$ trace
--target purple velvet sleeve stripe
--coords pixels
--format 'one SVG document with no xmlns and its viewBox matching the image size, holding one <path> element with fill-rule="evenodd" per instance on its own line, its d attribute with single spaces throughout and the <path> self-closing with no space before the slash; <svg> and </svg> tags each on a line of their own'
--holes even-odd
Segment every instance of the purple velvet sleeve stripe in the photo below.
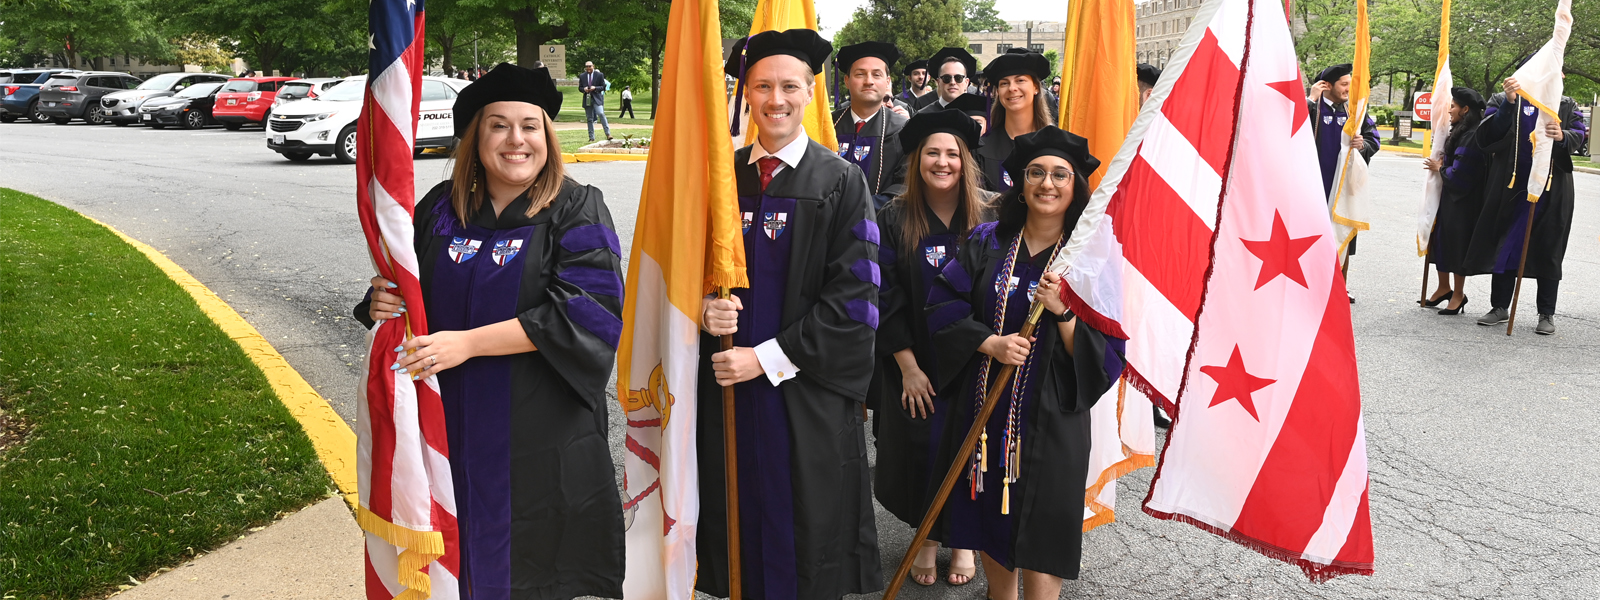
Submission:
<svg viewBox="0 0 1600 600">
<path fill-rule="evenodd" d="M 964 301 L 957 301 L 942 305 L 928 315 L 929 332 L 937 332 L 969 316 L 972 311 L 970 304 Z"/>
<path fill-rule="evenodd" d="M 972 288 L 971 278 L 964 268 L 957 259 L 952 259 L 941 271 L 941 273 L 955 291 L 961 294 L 967 294 L 971 292 Z"/>
<path fill-rule="evenodd" d="M 566 301 L 567 312 L 572 321 L 595 336 L 612 348 L 616 349 L 621 333 L 623 324 L 620 319 L 591 298 L 583 296 L 574 296 Z"/>
<path fill-rule="evenodd" d="M 1107 345 L 1103 363 L 1103 368 L 1109 380 L 1114 383 L 1120 378 L 1125 367 L 1126 341 L 1106 334 L 1105 338 Z"/>
<path fill-rule="evenodd" d="M 865 299 L 853 299 L 846 303 L 846 311 L 849 317 L 876 330 L 879 324 L 879 312 L 878 308 Z"/>
<path fill-rule="evenodd" d="M 935 284 L 929 288 L 926 300 L 926 305 L 939 305 L 944 303 L 962 299 L 946 285 Z"/>
<path fill-rule="evenodd" d="M 456 219 L 450 191 L 446 191 L 434 204 L 433 209 L 435 220 L 433 227 L 433 234 L 440 236 L 452 236 L 456 231 Z"/>
<path fill-rule="evenodd" d="M 603 224 L 596 223 L 572 228 L 562 236 L 561 246 L 569 252 L 578 253 L 603 248 L 608 248 L 615 254 L 620 256 L 620 242 L 615 232 Z"/>
<path fill-rule="evenodd" d="M 879 226 L 871 220 L 864 219 L 852 227 L 851 231 L 855 234 L 858 239 L 875 244 L 880 244 Z"/>
<path fill-rule="evenodd" d="M 573 266 L 565 269 L 558 273 L 559 278 L 574 285 L 591 294 L 602 294 L 620 298 L 623 293 L 623 285 L 621 280 L 613 271 L 591 267 Z"/>
<path fill-rule="evenodd" d="M 851 272 L 861 281 L 870 283 L 877 287 L 881 287 L 881 278 L 878 264 L 868 259 L 858 259 L 851 269 Z"/>
</svg>

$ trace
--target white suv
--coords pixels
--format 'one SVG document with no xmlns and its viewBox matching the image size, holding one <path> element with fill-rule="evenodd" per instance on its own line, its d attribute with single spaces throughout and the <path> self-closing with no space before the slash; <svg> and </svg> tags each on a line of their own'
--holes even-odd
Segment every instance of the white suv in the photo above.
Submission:
<svg viewBox="0 0 1600 600">
<path fill-rule="evenodd" d="M 355 76 L 321 93 L 318 97 L 289 102 L 273 109 L 266 127 L 267 147 L 292 161 L 308 161 L 313 155 L 332 156 L 347 164 L 355 162 L 357 152 L 356 123 L 361 110 L 366 80 L 365 76 Z M 426 76 L 422 78 L 419 117 L 414 145 L 416 155 L 426 148 L 453 148 L 455 141 L 453 135 L 453 105 L 460 90 L 471 82 L 464 80 Z"/>
<path fill-rule="evenodd" d="M 213 82 L 227 82 L 228 76 L 214 74 L 177 72 L 158 75 L 140 84 L 136 89 L 109 93 L 103 96 L 100 101 L 106 121 L 122 126 L 140 122 L 139 107 L 148 99 L 170 96 L 194 84 Z"/>
</svg>

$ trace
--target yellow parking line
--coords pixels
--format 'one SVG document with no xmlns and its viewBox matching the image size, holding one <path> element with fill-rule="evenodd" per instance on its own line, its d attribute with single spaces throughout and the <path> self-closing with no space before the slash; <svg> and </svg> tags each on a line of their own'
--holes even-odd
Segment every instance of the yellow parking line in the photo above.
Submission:
<svg viewBox="0 0 1600 600">
<path fill-rule="evenodd" d="M 336 412 L 270 344 L 262 335 L 223 300 L 182 268 L 152 247 L 128 236 L 115 228 L 85 215 L 90 220 L 104 227 L 141 252 L 173 281 L 190 294 L 204 313 L 235 341 L 263 373 L 279 398 L 299 423 L 312 443 L 320 460 L 352 510 L 357 505 L 356 435 Z"/>
</svg>

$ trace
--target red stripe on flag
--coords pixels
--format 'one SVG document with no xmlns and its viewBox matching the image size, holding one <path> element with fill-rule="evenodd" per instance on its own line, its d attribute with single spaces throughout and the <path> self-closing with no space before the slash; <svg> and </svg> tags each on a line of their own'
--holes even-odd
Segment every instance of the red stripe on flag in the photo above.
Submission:
<svg viewBox="0 0 1600 600">
<path fill-rule="evenodd" d="M 1139 155 L 1135 155 L 1105 211 L 1112 220 L 1114 233 L 1123 247 L 1123 257 L 1192 322 L 1197 314 L 1210 253 L 1213 231 L 1159 174 Z"/>
<path fill-rule="evenodd" d="M 1332 566 L 1349 565 L 1364 566 L 1366 570 L 1356 570 L 1352 573 L 1371 574 L 1375 560 L 1369 506 L 1370 478 L 1367 488 L 1363 490 L 1357 514 L 1345 543 Z"/>
<path fill-rule="evenodd" d="M 460 570 L 459 565 L 459 539 L 457 533 L 459 525 L 456 516 L 450 513 L 435 501 L 431 506 L 435 529 L 443 533 L 445 553 L 436 561 L 459 579 Z"/>
<path fill-rule="evenodd" d="M 366 497 L 368 510 L 387 521 L 392 519 L 392 490 L 393 462 L 396 444 L 394 410 L 395 389 L 393 376 L 378 375 L 368 377 L 366 397 L 372 442 L 370 484 Z M 379 325 L 375 334 L 374 351 L 369 354 L 368 373 L 392 374 L 390 367 L 393 363 L 392 353 L 380 350 L 398 346 L 403 340 L 403 327 L 399 321 L 386 321 Z"/>
<path fill-rule="evenodd" d="M 393 596 L 389 594 L 385 585 L 375 571 L 370 559 L 370 549 L 367 549 L 363 561 L 365 580 L 365 589 L 367 600 L 394 600 Z"/>
<path fill-rule="evenodd" d="M 1298 558 L 1308 542 L 1322 525 L 1325 511 L 1355 444 L 1360 425 L 1360 395 L 1349 307 L 1339 271 L 1335 268 L 1323 317 L 1300 383 L 1281 429 L 1261 468 L 1232 528 L 1235 533 L 1269 547 L 1281 549 L 1314 580 L 1324 568 Z M 1371 573 L 1371 561 L 1364 564 L 1332 565 L 1349 571 Z"/>
<path fill-rule="evenodd" d="M 1232 60 L 1220 47 L 1212 31 L 1208 29 L 1162 106 L 1162 114 L 1196 149 L 1202 158 L 1219 173 L 1223 173 L 1234 131 L 1235 98 L 1240 72 Z"/>
</svg>

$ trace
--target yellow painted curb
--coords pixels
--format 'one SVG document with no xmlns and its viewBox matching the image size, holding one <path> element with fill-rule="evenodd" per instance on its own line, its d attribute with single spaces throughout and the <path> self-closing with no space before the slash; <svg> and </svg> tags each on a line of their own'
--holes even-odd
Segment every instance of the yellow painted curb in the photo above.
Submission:
<svg viewBox="0 0 1600 600">
<path fill-rule="evenodd" d="M 622 154 L 600 153 L 580 153 L 576 154 L 566 153 L 562 153 L 563 163 L 625 161 L 648 161 L 648 154 Z"/>
<path fill-rule="evenodd" d="M 173 281 L 190 294 L 204 313 L 234 340 L 264 374 L 273 390 L 299 423 L 312 443 L 320 460 L 349 505 L 353 508 L 357 506 L 356 435 L 324 399 L 287 362 L 254 327 L 247 322 L 222 299 L 179 266 L 152 247 L 126 235 L 115 228 L 85 215 L 89 220 L 105 228 L 142 253 Z"/>
<path fill-rule="evenodd" d="M 1384 145 L 1381 146 L 1381 150 L 1421 156 L 1426 156 L 1426 149 Z"/>
</svg>

